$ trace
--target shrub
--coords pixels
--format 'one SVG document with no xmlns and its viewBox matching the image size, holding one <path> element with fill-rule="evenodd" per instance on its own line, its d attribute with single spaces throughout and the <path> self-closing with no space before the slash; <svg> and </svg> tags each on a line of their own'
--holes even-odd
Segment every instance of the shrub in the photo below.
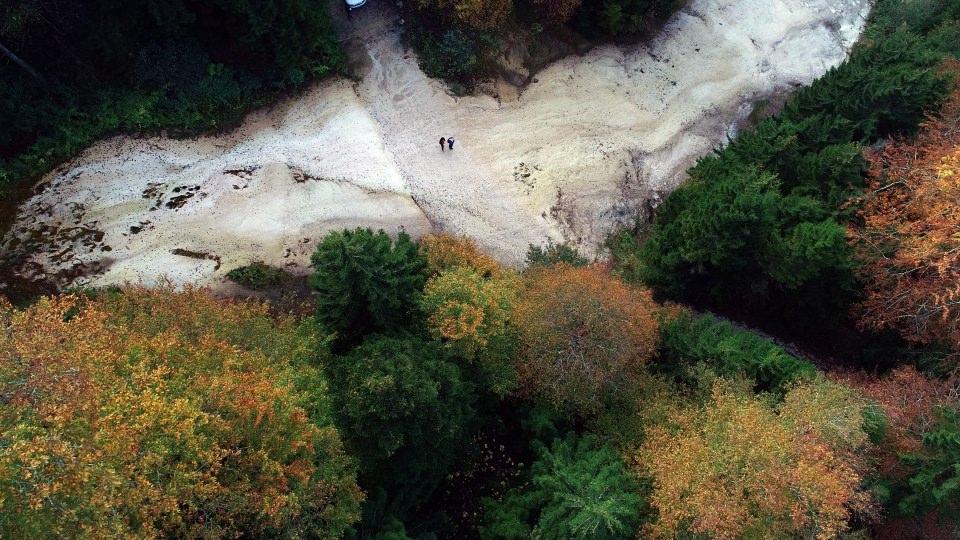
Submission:
<svg viewBox="0 0 960 540">
<path fill-rule="evenodd" d="M 478 30 L 494 30 L 501 26 L 506 20 L 513 8 L 513 2 L 509 0 L 442 0 L 438 2 L 440 9 L 451 9 L 447 6 L 452 5 L 454 16 L 457 23 Z"/>
<path fill-rule="evenodd" d="M 253 290 L 269 290 L 280 286 L 290 277 L 288 273 L 281 269 L 271 266 L 259 261 L 254 261 L 250 265 L 236 268 L 227 272 L 227 277 L 231 280 L 243 286 Z"/>
<path fill-rule="evenodd" d="M 435 36 L 427 31 L 420 31 L 413 36 L 413 41 L 419 52 L 420 67 L 428 76 L 456 82 L 467 83 L 479 73 L 480 66 L 478 46 L 477 42 L 463 31 L 457 28 L 449 29 L 439 37 Z"/>
<path fill-rule="evenodd" d="M 538 269 L 527 275 L 527 286 L 517 306 L 514 319 L 520 338 L 520 352 L 517 369 L 524 392 L 545 398 L 563 409 L 581 414 L 589 414 L 597 411 L 616 394 L 624 379 L 632 379 L 654 352 L 657 341 L 657 325 L 653 315 L 655 306 L 648 292 L 627 285 L 597 267 L 577 268 L 562 264 Z"/>
<path fill-rule="evenodd" d="M 5 535 L 22 538 L 97 537 L 200 537 L 340 535 L 359 517 L 360 494 L 350 460 L 331 421 L 321 374 L 304 361 L 320 344 L 288 319 L 271 320 L 264 304 L 217 301 L 207 292 L 134 289 L 90 299 L 68 295 L 44 299 L 23 311 L 0 305 L 0 390 L 6 398 L 0 404 L 0 523 Z"/>
<path fill-rule="evenodd" d="M 538 266 L 550 266 L 559 263 L 564 263 L 576 267 L 585 267 L 590 261 L 578 253 L 576 249 L 564 243 L 554 243 L 551 239 L 546 246 L 538 246 L 530 245 L 526 257 L 526 262 L 529 267 Z"/>
<path fill-rule="evenodd" d="M 329 234 L 318 246 L 310 260 L 315 271 L 309 281 L 317 295 L 317 318 L 347 340 L 375 331 L 408 328 L 417 308 L 418 300 L 426 280 L 424 258 L 419 254 L 418 247 L 405 233 L 399 233 L 395 242 L 382 230 L 374 234 L 370 229 L 357 229 L 353 231 L 346 230 Z"/>
<path fill-rule="evenodd" d="M 509 0 L 414 0 L 413 4 L 419 12 L 418 14 L 424 22 L 435 24 L 439 23 L 448 29 L 466 28 L 476 30 L 495 30 L 503 24 L 512 11 L 513 3 Z"/>
<path fill-rule="evenodd" d="M 531 5 L 533 5 L 541 19 L 556 23 L 564 23 L 568 21 L 581 6 L 583 0 L 530 0 Z"/>
</svg>

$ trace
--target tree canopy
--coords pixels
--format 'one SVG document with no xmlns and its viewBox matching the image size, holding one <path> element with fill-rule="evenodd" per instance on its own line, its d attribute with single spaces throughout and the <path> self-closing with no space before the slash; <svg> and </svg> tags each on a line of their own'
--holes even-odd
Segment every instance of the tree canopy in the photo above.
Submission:
<svg viewBox="0 0 960 540">
<path fill-rule="evenodd" d="M 385 490 L 391 497 L 393 511 L 401 512 L 427 497 L 447 471 L 471 425 L 475 412 L 473 406 L 473 389 L 455 362 L 450 361 L 440 344 L 413 337 L 371 336 L 346 355 L 331 359 L 328 367 L 337 422 L 353 453 L 359 457 L 362 467 L 361 479 L 367 486 Z"/>
<path fill-rule="evenodd" d="M 316 294 L 317 302 L 317 318 L 331 329 L 341 333 L 344 338 L 352 339 L 371 332 L 403 328 L 409 324 L 426 280 L 426 261 L 419 253 L 419 247 L 404 233 L 399 233 L 395 241 L 382 230 L 375 233 L 368 228 L 329 233 L 318 246 L 311 258 L 311 263 L 315 271 L 309 282 Z"/>
<path fill-rule="evenodd" d="M 629 473 L 616 451 L 593 436 L 578 437 L 569 433 L 565 438 L 554 440 L 551 446 L 540 446 L 537 460 L 532 464 L 530 484 L 510 492 L 500 501 L 487 500 L 486 514 L 488 523 L 481 533 L 484 538 L 513 539 L 538 538 L 553 539 L 613 540 L 635 538 L 640 520 L 646 508 L 639 483 Z"/>
<path fill-rule="evenodd" d="M 353 465 L 329 416 L 324 378 L 305 361 L 323 342 L 300 332 L 291 319 L 271 320 L 264 304 L 221 302 L 205 292 L 134 289 L 93 299 L 69 294 L 45 299 L 22 311 L 0 305 L 0 391 L 5 396 L 0 406 L 0 523 L 5 535 L 24 538 L 197 536 L 202 537 L 340 535 L 359 517 L 360 494 Z M 303 392 L 308 380 L 313 399 Z"/>
<path fill-rule="evenodd" d="M 653 478 L 653 490 L 650 501 L 658 516 L 646 531 L 655 537 L 671 538 L 683 533 L 707 535 L 718 539 L 747 537 L 808 535 L 819 538 L 831 538 L 846 530 L 851 515 L 870 512 L 870 498 L 861 486 L 863 469 L 858 454 L 866 445 L 866 435 L 862 430 L 862 402 L 852 393 L 823 381 L 795 387 L 777 409 L 723 379 L 716 383 L 709 401 L 702 409 L 682 410 L 673 417 L 672 425 L 651 429 L 637 456 L 636 467 Z"/>
<path fill-rule="evenodd" d="M 553 266 L 532 269 L 526 277 L 527 283 L 516 308 L 514 318 L 521 344 L 517 367 L 521 384 L 530 395 L 542 397 L 569 411 L 585 414 L 597 411 L 624 381 L 632 377 L 654 353 L 658 338 L 654 314 L 655 306 L 648 291 L 633 287 L 606 273 L 598 266 L 578 268 L 561 263 Z"/>
</svg>

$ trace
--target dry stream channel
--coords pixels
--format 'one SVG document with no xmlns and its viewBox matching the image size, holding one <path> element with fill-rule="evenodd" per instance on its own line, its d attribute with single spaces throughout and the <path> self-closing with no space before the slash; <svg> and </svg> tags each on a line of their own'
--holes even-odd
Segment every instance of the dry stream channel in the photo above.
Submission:
<svg viewBox="0 0 960 540">
<path fill-rule="evenodd" d="M 154 284 L 158 279 L 229 289 L 224 274 L 255 259 L 299 273 L 308 272 L 309 254 L 327 231 L 364 225 L 394 233 L 403 230 L 415 237 L 434 230 L 467 235 L 506 264 L 520 264 L 529 245 L 550 239 L 572 241 L 591 254 L 613 226 L 633 220 L 636 213 L 683 182 L 686 167 L 734 134 L 756 104 L 783 95 L 843 61 L 862 30 L 871 4 L 868 0 L 692 0 L 652 41 L 633 47 L 603 46 L 549 65 L 514 100 L 480 96 L 455 97 L 419 69 L 414 53 L 401 46 L 399 25 L 380 10 L 360 11 L 352 24 L 370 59 L 361 82 L 331 77 L 298 96 L 252 114 L 230 134 L 191 139 L 116 137 L 102 141 L 39 181 L 2 243 L 3 256 L 19 258 L 21 277 L 56 276 L 62 285 Z M 453 152 L 441 152 L 437 140 L 452 134 L 458 141 Z"/>
</svg>

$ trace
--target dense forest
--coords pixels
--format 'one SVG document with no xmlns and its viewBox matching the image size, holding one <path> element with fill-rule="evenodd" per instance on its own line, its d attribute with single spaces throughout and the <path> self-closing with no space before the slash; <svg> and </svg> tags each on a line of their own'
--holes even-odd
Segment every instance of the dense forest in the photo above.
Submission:
<svg viewBox="0 0 960 540">
<path fill-rule="evenodd" d="M 120 131 L 141 132 L 164 129 L 181 136 L 232 126 L 252 107 L 263 104 L 279 93 L 342 68 L 343 55 L 329 27 L 326 9 L 309 0 L 192 2 L 184 0 L 136 1 L 6 0 L 0 14 L 0 50 L 5 60 L 0 84 L 0 189 L 9 191 L 10 184 L 42 174 L 101 137 Z"/>
<path fill-rule="evenodd" d="M 522 268 L 502 266 L 467 238 L 438 233 L 418 239 L 363 228 L 332 232 L 317 244 L 304 294 L 285 271 L 257 262 L 229 271 L 229 278 L 272 299 L 218 298 L 204 288 L 138 287 L 74 290 L 12 304 L 0 296 L 0 538 L 127 538 L 612 539 L 643 538 L 956 538 L 960 533 L 960 184 L 960 0 L 878 0 L 862 39 L 842 63 L 689 170 L 689 179 L 646 219 L 609 237 L 609 259 L 589 260 L 568 244 L 532 245 Z M 343 58 L 323 10 L 308 0 L 244 2 L 22 0 L 0 12 L 0 51 L 20 76 L 0 78 L 0 181 L 11 185 L 42 173 L 109 132 L 165 129 L 188 135 L 232 125 L 251 107 L 342 67 Z M 635 39 L 679 6 L 647 0 L 411 2 L 409 36 L 427 73 L 461 83 L 483 74 L 481 50 L 508 21 L 537 21 L 552 32 L 575 31 L 596 40 Z"/>
</svg>

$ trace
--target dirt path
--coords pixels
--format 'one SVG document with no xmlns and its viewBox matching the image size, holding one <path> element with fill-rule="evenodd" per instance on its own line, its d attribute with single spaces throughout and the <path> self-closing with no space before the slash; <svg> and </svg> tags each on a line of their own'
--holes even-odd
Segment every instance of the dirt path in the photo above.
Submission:
<svg viewBox="0 0 960 540">
<path fill-rule="evenodd" d="M 437 228 L 450 232 L 474 237 L 485 251 L 510 264 L 521 264 L 527 245 L 540 245 L 551 232 L 552 224 L 543 218 L 538 218 L 521 205 L 500 179 L 491 174 L 483 155 L 475 156 L 470 118 L 457 115 L 460 104 L 448 94 L 442 84 L 429 78 L 419 69 L 414 56 L 403 48 L 400 42 L 400 29 L 389 23 L 389 17 L 376 13 L 366 13 L 358 26 L 358 34 L 366 44 L 372 66 L 358 87 L 358 95 L 367 105 L 370 115 L 377 124 L 387 150 L 393 157 L 411 195 Z M 460 139 L 452 151 L 441 151 L 438 141 L 441 136 L 453 136 Z"/>
<path fill-rule="evenodd" d="M 20 260 L 19 275 L 56 278 L 60 284 L 153 283 L 159 278 L 226 288 L 224 273 L 255 259 L 303 273 L 315 244 L 328 230 L 365 225 L 418 236 L 432 229 L 470 235 L 504 262 L 519 264 L 529 244 L 552 238 L 569 240 L 592 253 L 613 225 L 630 221 L 648 200 L 672 190 L 684 179 L 683 171 L 697 158 L 726 140 L 757 103 L 809 82 L 843 59 L 862 29 L 870 0 L 692 0 L 649 44 L 625 48 L 607 45 L 548 66 L 516 99 L 501 101 L 488 96 L 453 97 L 419 70 L 415 55 L 401 46 L 395 16 L 372 3 L 353 18 L 354 39 L 369 57 L 368 69 L 360 83 L 335 77 L 292 99 L 251 115 L 231 134 L 187 140 L 118 137 L 99 142 L 70 163 L 46 176 L 20 210 L 0 255 Z M 453 134 L 458 141 L 454 151 L 441 153 L 436 140 Z"/>
</svg>

